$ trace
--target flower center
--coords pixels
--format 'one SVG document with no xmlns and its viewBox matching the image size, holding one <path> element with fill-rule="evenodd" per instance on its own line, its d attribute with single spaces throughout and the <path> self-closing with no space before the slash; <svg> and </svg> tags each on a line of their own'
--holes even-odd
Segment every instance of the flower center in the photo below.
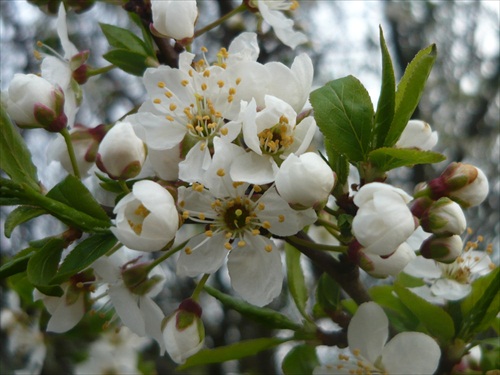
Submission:
<svg viewBox="0 0 500 375">
<path fill-rule="evenodd" d="M 258 135 L 261 149 L 264 154 L 270 154 L 274 155 L 279 154 L 283 152 L 294 143 L 294 137 L 290 133 L 290 128 L 288 119 L 284 116 L 281 116 L 279 123 L 275 125 L 271 128 L 265 129 L 261 132 Z"/>
<path fill-rule="evenodd" d="M 203 96 L 198 94 L 195 94 L 196 103 L 184 108 L 184 111 L 189 121 L 186 125 L 189 134 L 198 140 L 203 139 L 208 139 L 213 138 L 218 131 L 220 127 L 224 122 L 221 113 L 215 110 L 214 106 L 211 100 L 207 99 Z M 227 129 L 222 129 L 221 132 L 224 136 L 224 131 L 227 135 Z"/>
<path fill-rule="evenodd" d="M 143 223 L 144 219 L 150 214 L 150 212 L 143 204 L 139 204 L 135 210 L 134 210 L 127 215 L 127 220 L 129 225 L 134 232 L 138 235 L 142 234 Z"/>
<path fill-rule="evenodd" d="M 249 202 L 241 203 L 241 200 L 234 199 L 236 200 L 231 200 L 226 203 L 225 211 L 221 215 L 225 224 L 226 228 L 232 231 L 239 231 L 245 228 L 250 222 L 251 218 L 255 216 L 252 212 L 251 208 L 249 204 L 250 202 L 246 199 L 244 200 Z"/>
</svg>

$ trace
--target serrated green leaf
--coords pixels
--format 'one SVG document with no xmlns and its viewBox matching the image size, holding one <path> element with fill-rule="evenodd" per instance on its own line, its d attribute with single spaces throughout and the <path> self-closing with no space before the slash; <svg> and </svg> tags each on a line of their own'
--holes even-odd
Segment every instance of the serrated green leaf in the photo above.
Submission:
<svg viewBox="0 0 500 375">
<path fill-rule="evenodd" d="M 388 133 L 394 116 L 395 106 L 395 93 L 396 89 L 395 76 L 392 60 L 384 37 L 382 28 L 380 26 L 380 43 L 382 55 L 382 81 L 380 93 L 375 116 L 375 122 L 373 133 L 373 144 L 375 149 L 383 146 L 386 137 Z"/>
<path fill-rule="evenodd" d="M 38 207 L 28 206 L 19 206 L 10 213 L 7 217 L 5 221 L 4 228 L 4 235 L 8 238 L 10 238 L 12 231 L 19 225 L 39 216 L 47 213 L 46 211 Z"/>
<path fill-rule="evenodd" d="M 316 353 L 316 350 L 314 346 L 304 344 L 296 346 L 289 351 L 283 360 L 282 365 L 282 370 L 285 375 L 312 375 L 314 368 L 320 365 L 320 363 Z"/>
<path fill-rule="evenodd" d="M 478 279 L 473 282 L 471 292 L 461 303 L 461 307 L 463 319 L 459 336 L 466 340 L 470 338 L 475 334 L 483 331 L 489 328 L 495 318 L 500 312 L 500 268 L 498 267 L 489 274 Z"/>
<path fill-rule="evenodd" d="M 213 349 L 205 349 L 200 351 L 187 359 L 185 363 L 177 367 L 176 370 L 181 371 L 192 367 L 197 366 L 215 363 L 221 363 L 226 361 L 239 359 L 255 355 L 262 351 L 273 348 L 291 339 L 275 338 L 258 338 L 260 339 L 246 340 L 230 345 Z"/>
<path fill-rule="evenodd" d="M 30 257 L 27 267 L 27 275 L 30 282 L 36 286 L 47 286 L 51 285 L 50 282 L 56 273 L 58 268 L 62 252 L 64 248 L 65 242 L 62 238 L 50 238 L 43 247 Z"/>
<path fill-rule="evenodd" d="M 420 51 L 408 65 L 403 76 L 398 85 L 395 98 L 396 102 L 394 117 L 390 128 L 383 146 L 392 146 L 396 143 L 411 117 L 419 102 L 428 78 L 437 55 L 437 50 L 434 43 L 428 47 Z"/>
<path fill-rule="evenodd" d="M 450 315 L 444 311 L 441 307 L 434 305 L 400 285 L 395 284 L 393 288 L 403 303 L 419 320 L 422 325 L 429 333 L 431 335 L 435 337 L 442 343 L 447 343 L 455 336 L 455 330 L 453 321 Z"/>
<path fill-rule="evenodd" d="M 114 49 L 102 55 L 106 60 L 126 72 L 138 76 L 143 76 L 144 72 L 148 67 L 147 63 L 148 59 L 146 55 L 125 49 Z"/>
<path fill-rule="evenodd" d="M 35 248 L 29 247 L 20 251 L 0 267 L 0 279 L 4 279 L 11 276 L 25 271 L 29 260 L 36 250 Z"/>
<path fill-rule="evenodd" d="M 54 284 L 58 284 L 66 280 L 73 275 L 83 270 L 92 264 L 96 260 L 105 254 L 117 243 L 117 239 L 110 233 L 103 234 L 96 234 L 79 243 L 66 257 L 63 261 L 57 273 L 51 281 Z"/>
<path fill-rule="evenodd" d="M 204 288 L 208 293 L 217 299 L 227 307 L 235 310 L 247 317 L 269 327 L 277 329 L 284 329 L 297 330 L 301 329 L 301 325 L 294 322 L 284 315 L 274 310 L 267 308 L 258 307 L 223 293 L 216 289 L 206 285 Z"/>
<path fill-rule="evenodd" d="M 25 142 L 8 116 L 2 104 L 0 107 L 0 169 L 4 171 L 14 182 L 27 184 L 34 189 L 40 191 L 40 187 L 38 183 L 37 171 Z"/>
<path fill-rule="evenodd" d="M 398 167 L 409 166 L 420 164 L 428 164 L 440 162 L 446 159 L 446 157 L 439 153 L 431 151 L 424 151 L 416 149 L 393 148 L 389 147 L 384 147 L 371 151 L 368 157 L 372 164 L 379 170 L 384 171 L 388 171 Z"/>
<path fill-rule="evenodd" d="M 66 178 L 51 189 L 46 196 L 63 203 L 75 209 L 99 220 L 108 221 L 110 220 L 103 208 L 99 204 L 88 190 L 79 179 L 72 175 L 68 175 Z"/>
<path fill-rule="evenodd" d="M 341 289 L 337 282 L 327 274 L 323 273 L 319 278 L 317 287 L 316 292 L 316 300 L 322 309 L 327 313 L 335 311 L 340 309 L 340 305 Z"/>
<path fill-rule="evenodd" d="M 286 263 L 288 286 L 293 299 L 299 311 L 304 318 L 309 319 L 310 318 L 306 311 L 306 306 L 308 298 L 308 294 L 302 269 L 300 262 L 301 253 L 288 243 L 285 246 Z"/>
<path fill-rule="evenodd" d="M 356 77 L 348 76 L 330 82 L 311 93 L 310 100 L 314 110 L 314 116 L 318 126 L 331 146 L 338 152 L 347 156 L 350 161 L 365 161 L 370 148 L 371 136 L 374 112 L 370 97 L 366 89 Z"/>
<path fill-rule="evenodd" d="M 99 25 L 110 45 L 115 48 L 120 49 L 131 51 L 141 55 L 148 56 L 148 49 L 143 41 L 131 31 L 123 28 L 108 24 L 100 23 Z"/>
</svg>

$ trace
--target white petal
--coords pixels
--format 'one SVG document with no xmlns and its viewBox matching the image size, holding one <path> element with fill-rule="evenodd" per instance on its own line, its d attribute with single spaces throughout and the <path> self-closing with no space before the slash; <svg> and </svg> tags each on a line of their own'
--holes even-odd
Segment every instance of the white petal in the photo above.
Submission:
<svg viewBox="0 0 500 375">
<path fill-rule="evenodd" d="M 180 276 L 188 276 L 193 277 L 203 273 L 213 273 L 219 269 L 223 263 L 227 255 L 228 251 L 224 246 L 227 241 L 223 232 L 221 232 L 210 238 L 203 233 L 192 238 L 185 247 L 192 249 L 192 253 L 188 255 L 185 251 L 181 251 L 177 263 L 177 274 Z"/>
<path fill-rule="evenodd" d="M 69 330 L 75 326 L 80 321 L 83 316 L 85 312 L 84 303 L 84 295 L 82 292 L 78 297 L 78 298 L 73 304 L 67 305 L 66 302 L 66 295 L 63 295 L 59 300 L 59 304 L 55 310 L 51 313 L 52 315 L 48 323 L 47 327 L 47 331 L 52 332 L 60 333 L 65 332 Z"/>
<path fill-rule="evenodd" d="M 414 375 L 433 375 L 438 366 L 441 354 L 438 344 L 430 337 L 422 333 L 416 332 L 402 332 L 394 337 L 383 349 L 381 362 L 383 367 L 389 374 Z"/>
<path fill-rule="evenodd" d="M 144 336 L 146 332 L 145 329 L 145 323 L 141 312 L 138 306 L 136 298 L 131 293 L 124 285 L 119 285 L 115 286 L 110 286 L 108 293 L 117 314 L 120 318 L 123 324 L 127 326 L 130 330 L 140 336 Z"/>
<path fill-rule="evenodd" d="M 169 149 L 178 145 L 183 139 L 186 133 L 186 127 L 177 122 L 171 122 L 161 117 L 145 112 L 140 112 L 134 115 L 127 116 L 127 120 L 132 124 L 137 135 L 140 138 L 150 147 L 154 149 Z"/>
<path fill-rule="evenodd" d="M 421 256 L 419 256 L 413 260 L 405 267 L 404 272 L 412 276 L 417 277 L 423 278 L 432 279 L 440 278 L 442 274 L 442 270 L 435 261 L 431 259 L 427 259 Z"/>
<path fill-rule="evenodd" d="M 160 355 L 163 355 L 165 351 L 165 344 L 163 339 L 163 335 L 161 329 L 161 325 L 163 320 L 165 316 L 160 308 L 150 297 L 146 296 L 141 296 L 139 302 L 140 306 L 140 310 L 142 314 L 145 324 L 145 331 L 147 335 L 154 338 L 158 343 L 160 347 Z"/>
<path fill-rule="evenodd" d="M 206 170 L 209 168 L 211 160 L 210 152 L 208 147 L 201 147 L 201 142 L 198 142 L 191 148 L 186 156 L 185 160 L 179 163 L 179 178 L 184 181 L 188 182 L 192 182 L 203 181 Z"/>
<path fill-rule="evenodd" d="M 259 155 L 253 152 L 248 152 L 235 159 L 231 166 L 230 172 L 231 178 L 235 181 L 243 181 L 254 184 L 264 184 L 273 182 L 276 174 L 279 169 L 274 161 L 269 155 Z"/>
<path fill-rule="evenodd" d="M 387 316 L 381 307 L 377 304 L 373 302 L 368 302 L 361 304 L 350 322 L 348 328 L 348 342 L 350 351 L 359 350 L 362 356 L 372 363 L 374 363 L 380 355 L 388 337 L 388 330 L 389 324 Z"/>
<path fill-rule="evenodd" d="M 437 279 L 431 287 L 431 291 L 435 296 L 442 297 L 448 300 L 459 300 L 467 296 L 471 292 L 472 288 L 470 284 L 462 284 L 454 280 L 448 279 Z"/>
<path fill-rule="evenodd" d="M 278 250 L 272 241 L 262 236 L 247 235 L 244 239 L 247 244 L 243 247 L 237 247 L 230 252 L 228 259 L 228 269 L 233 289 L 247 301 L 258 306 L 263 306 L 269 303 L 280 294 L 283 280 L 281 258 Z M 271 246 L 272 250 L 268 252 L 265 250 L 266 246 Z"/>
</svg>

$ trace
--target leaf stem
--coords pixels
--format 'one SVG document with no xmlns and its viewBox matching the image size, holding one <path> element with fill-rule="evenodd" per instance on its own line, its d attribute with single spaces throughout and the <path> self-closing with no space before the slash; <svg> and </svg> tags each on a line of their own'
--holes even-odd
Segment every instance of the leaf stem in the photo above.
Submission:
<svg viewBox="0 0 500 375">
<path fill-rule="evenodd" d="M 71 136 L 67 128 L 65 128 L 60 131 L 60 133 L 63 137 L 65 141 L 70 159 L 75 177 L 79 179 L 81 179 L 81 178 L 77 161 L 73 145 L 71 140 Z"/>
<path fill-rule="evenodd" d="M 194 34 L 194 38 L 204 34 L 205 33 L 218 26 L 228 19 L 235 15 L 244 11 L 248 8 L 247 7 L 243 2 L 241 5 L 226 14 L 217 20 L 196 31 Z"/>
</svg>

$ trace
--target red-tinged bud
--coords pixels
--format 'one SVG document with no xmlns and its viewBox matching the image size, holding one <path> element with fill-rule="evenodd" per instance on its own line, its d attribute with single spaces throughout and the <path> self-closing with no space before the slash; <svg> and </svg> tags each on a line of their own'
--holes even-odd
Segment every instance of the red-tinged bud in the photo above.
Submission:
<svg viewBox="0 0 500 375">
<path fill-rule="evenodd" d="M 421 218 L 427 211 L 430 208 L 434 201 L 427 197 L 422 197 L 414 200 L 411 204 L 411 211 L 414 216 L 418 218 Z"/>
<path fill-rule="evenodd" d="M 458 235 L 454 235 L 446 237 L 437 237 L 436 235 L 432 235 L 423 242 L 420 248 L 420 252 L 423 257 L 429 259 L 433 259 L 440 262 L 447 263 L 451 263 L 462 253 L 463 245 L 462 239 Z"/>
<path fill-rule="evenodd" d="M 466 219 L 464 214 L 460 205 L 448 198 L 444 197 L 433 203 L 425 213 L 420 218 L 420 223 L 422 227 L 426 232 L 433 233 L 440 236 L 460 235 L 466 230 Z"/>
</svg>

